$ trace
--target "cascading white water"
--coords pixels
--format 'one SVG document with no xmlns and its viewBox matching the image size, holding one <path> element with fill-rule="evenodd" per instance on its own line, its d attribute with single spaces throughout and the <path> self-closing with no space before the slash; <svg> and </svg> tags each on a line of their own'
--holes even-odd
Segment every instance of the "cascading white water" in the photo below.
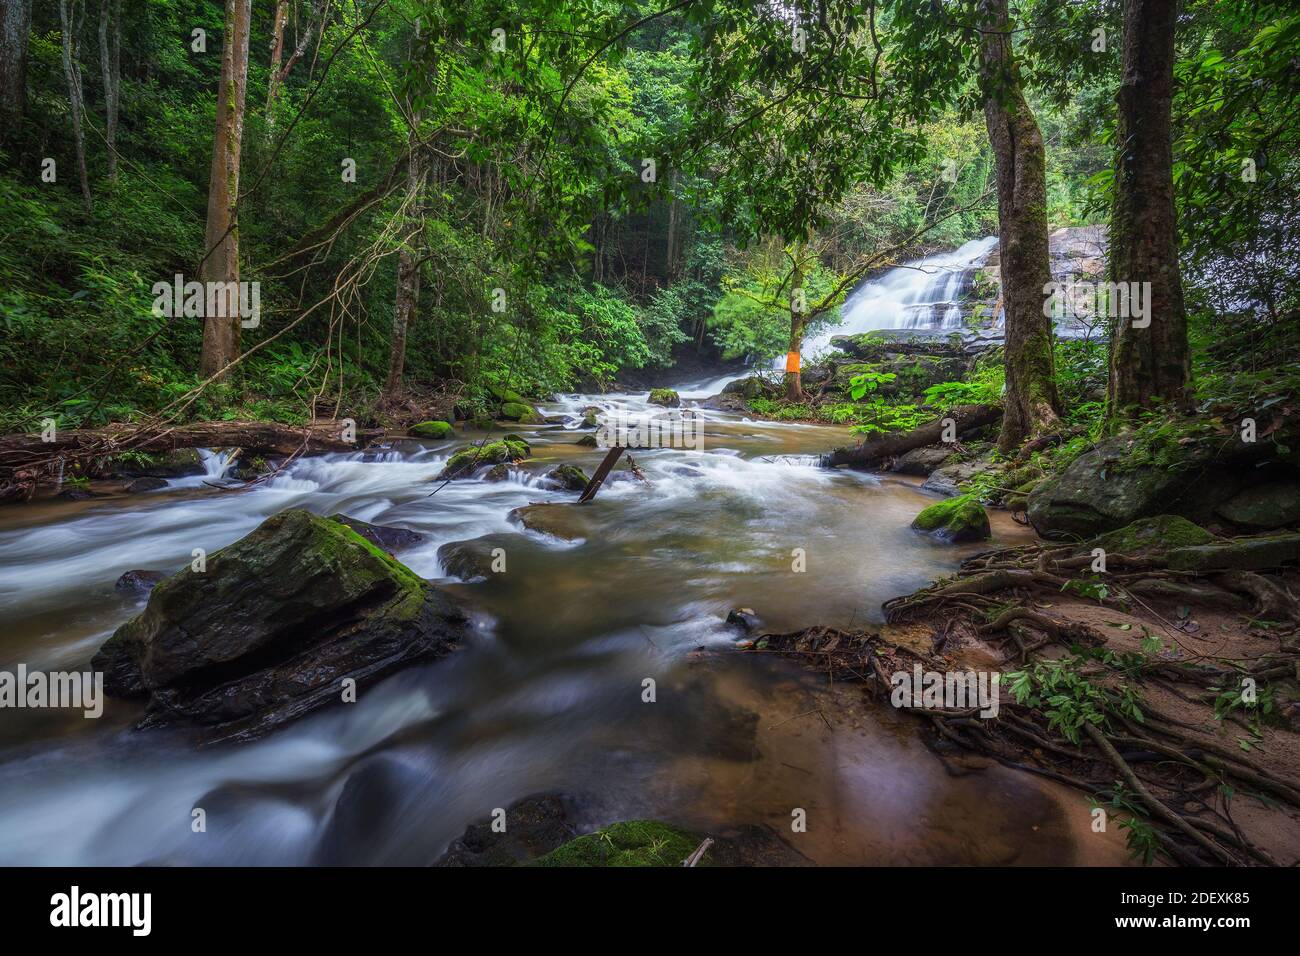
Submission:
<svg viewBox="0 0 1300 956">
<path fill-rule="evenodd" d="M 960 329 L 962 312 L 957 302 L 961 295 L 964 276 L 984 262 L 997 243 L 996 237 L 985 237 L 965 244 L 951 252 L 937 253 L 890 270 L 880 277 L 863 283 L 850 294 L 841 309 L 842 323 L 806 339 L 802 353 L 805 362 L 827 351 L 833 336 L 852 335 L 880 329 Z M 779 367 L 785 367 L 783 357 L 778 360 Z"/>
</svg>

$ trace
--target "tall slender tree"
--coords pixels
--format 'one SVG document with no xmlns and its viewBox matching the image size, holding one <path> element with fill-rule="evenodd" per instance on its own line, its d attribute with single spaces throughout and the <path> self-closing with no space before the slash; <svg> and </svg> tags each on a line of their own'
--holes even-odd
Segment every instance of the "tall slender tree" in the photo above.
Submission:
<svg viewBox="0 0 1300 956">
<path fill-rule="evenodd" d="M 248 65 L 250 24 L 252 0 L 225 0 L 224 36 L 210 176 L 204 254 L 199 267 L 199 281 L 222 283 L 223 315 L 207 315 L 204 320 L 200 371 L 205 378 L 217 375 L 238 357 L 240 351 L 239 280 L 239 256 L 238 209 L 240 164 Z"/>
<path fill-rule="evenodd" d="M 1139 326 L 1130 318 L 1117 316 L 1111 340 L 1108 404 L 1112 424 L 1121 421 L 1136 409 L 1166 403 L 1185 410 L 1191 405 L 1190 356 L 1178 257 L 1178 239 L 1172 170 L 1171 115 L 1174 75 L 1176 0 L 1123 0 L 1123 72 L 1118 94 L 1115 191 L 1110 233 L 1110 276 L 1113 283 L 1150 283 L 1147 314 Z"/>
<path fill-rule="evenodd" d="M 1049 429 L 1058 421 L 1060 407 L 1054 372 L 1051 323 L 1044 313 L 1044 288 L 1051 280 L 1048 240 L 1045 153 L 1041 132 L 1023 94 L 1006 0 L 982 0 L 981 79 L 985 101 L 986 126 L 995 157 L 999 216 L 999 262 L 1005 317 L 1005 354 L 1006 396 L 999 448 L 1008 452 L 1029 437 Z"/>
<path fill-rule="evenodd" d="M 69 94 L 70 114 L 73 127 L 74 145 L 80 185 L 86 210 L 90 211 L 93 206 L 87 171 L 84 130 L 84 89 L 80 63 L 80 35 L 85 13 L 85 7 L 81 0 L 59 0 L 59 6 L 62 40 L 62 62 Z"/>
<path fill-rule="evenodd" d="M 99 28 L 99 43 L 105 105 L 105 135 L 109 178 L 114 181 L 117 177 L 117 156 L 116 143 L 120 98 L 120 77 L 121 13 L 120 0 L 101 0 Z"/>
</svg>

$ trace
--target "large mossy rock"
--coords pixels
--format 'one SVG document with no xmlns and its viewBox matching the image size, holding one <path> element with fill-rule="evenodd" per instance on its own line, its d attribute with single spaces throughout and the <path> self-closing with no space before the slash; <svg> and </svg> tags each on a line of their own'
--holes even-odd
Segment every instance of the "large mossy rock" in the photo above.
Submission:
<svg viewBox="0 0 1300 956">
<path fill-rule="evenodd" d="M 542 424 L 545 420 L 544 416 L 529 404 L 520 402 L 504 402 L 501 407 L 499 414 L 502 419 L 523 424 Z"/>
<path fill-rule="evenodd" d="M 586 487 L 590 480 L 584 471 L 578 466 L 568 463 L 557 466 L 544 476 L 546 481 L 561 489 L 571 491 L 583 491 Z"/>
<path fill-rule="evenodd" d="M 416 659 L 441 655 L 454 648 L 466 633 L 466 618 L 442 593 L 340 521 L 293 509 L 273 516 L 245 537 L 208 556 L 203 572 L 188 567 L 154 587 L 144 612 L 118 629 L 93 658 L 92 666 L 105 674 L 105 689 L 112 695 L 148 698 L 145 725 L 184 721 L 218 730 L 219 737 L 250 738 L 342 697 L 341 679 L 351 677 L 362 687 Z"/>
<path fill-rule="evenodd" d="M 738 395 L 748 401 L 776 393 L 776 388 L 768 383 L 762 376 L 752 375 L 745 378 L 728 383 L 723 389 L 721 394 L 732 395 Z"/>
<path fill-rule="evenodd" d="M 960 543 L 988 539 L 991 534 L 990 522 L 983 506 L 971 495 L 963 495 L 931 505 L 918 514 L 912 523 L 913 528 L 933 535 L 939 539 L 953 543 Z"/>
<path fill-rule="evenodd" d="M 1108 554 L 1118 554 L 1133 557 L 1166 553 L 1171 549 L 1209 544 L 1219 539 L 1213 534 L 1187 519 L 1174 515 L 1160 515 L 1152 518 L 1141 519 L 1121 528 L 1104 534 L 1089 542 L 1087 548 L 1101 548 Z"/>
<path fill-rule="evenodd" d="M 616 823 L 565 843 L 533 862 L 533 866 L 552 867 L 680 867 L 701 843 L 701 839 L 692 833 L 657 821 L 635 820 Z M 699 865 L 712 865 L 706 853 Z"/>
<path fill-rule="evenodd" d="M 454 437 L 454 428 L 448 421 L 435 421 L 422 422 L 411 426 L 408 430 L 409 434 L 420 438 L 440 440 Z"/>
<path fill-rule="evenodd" d="M 1073 461 L 1060 475 L 1045 479 L 1035 487 L 1029 497 L 1028 518 L 1037 532 L 1047 539 L 1085 539 L 1157 514 L 1176 514 L 1198 521 L 1208 521 L 1215 509 L 1253 487 L 1288 478 L 1294 473 L 1293 466 L 1279 458 L 1273 441 L 1243 442 L 1237 433 L 1199 422 L 1166 423 L 1107 439 Z"/>
<path fill-rule="evenodd" d="M 453 454 L 435 480 L 445 480 L 471 477 L 481 468 L 517 461 L 527 457 L 531 454 L 531 448 L 526 442 L 516 436 L 509 435 L 501 440 L 468 447 Z"/>
<path fill-rule="evenodd" d="M 648 400 L 650 404 L 658 405 L 664 407 L 680 407 L 681 403 L 680 396 L 675 390 L 668 388 L 655 388 L 649 393 Z"/>
<path fill-rule="evenodd" d="M 500 402 L 505 403 L 528 404 L 527 399 L 517 392 L 501 386 L 493 385 L 488 387 L 489 393 Z"/>
</svg>

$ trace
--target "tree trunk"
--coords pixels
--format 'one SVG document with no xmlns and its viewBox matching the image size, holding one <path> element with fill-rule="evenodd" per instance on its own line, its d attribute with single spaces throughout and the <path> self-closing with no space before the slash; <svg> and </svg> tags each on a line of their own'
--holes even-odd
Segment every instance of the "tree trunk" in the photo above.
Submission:
<svg viewBox="0 0 1300 956">
<path fill-rule="evenodd" d="M 106 124 L 105 136 L 107 147 L 108 174 L 110 180 L 117 181 L 117 164 L 116 137 L 120 99 L 120 57 L 121 19 L 120 0 L 101 0 L 99 30 L 100 55 L 104 89 Z"/>
<path fill-rule="evenodd" d="M 310 18 L 294 49 L 287 62 L 280 68 L 284 42 L 284 24 L 288 14 L 288 0 L 281 0 L 276 10 L 272 51 L 272 60 L 268 85 L 267 112 L 268 124 L 273 124 L 273 104 L 280 86 L 306 51 L 318 29 L 323 32 L 329 6 L 329 0 L 315 0 Z"/>
<path fill-rule="evenodd" d="M 27 56 L 31 24 L 31 0 L 0 0 L 0 129 L 11 136 L 25 112 L 26 73 Z"/>
<path fill-rule="evenodd" d="M 274 16 L 266 109 L 268 122 L 271 122 L 272 108 L 278 85 L 278 73 L 281 67 L 284 45 L 284 34 L 289 12 L 289 0 L 278 0 Z"/>
<path fill-rule="evenodd" d="M 384 394 L 387 399 L 401 395 L 408 328 L 418 308 L 420 288 L 420 251 L 422 247 L 423 229 L 420 209 L 424 175 L 416 137 L 413 132 L 408 167 L 407 203 L 405 237 L 398 259 L 394 318 L 390 340 L 390 351 L 388 373 Z"/>
<path fill-rule="evenodd" d="M 1055 380 L 1050 319 L 1044 314 L 1045 288 L 1051 280 L 1046 211 L 1045 157 L 1042 135 L 1023 95 L 1013 49 L 1006 0 L 983 0 L 984 20 L 981 75 L 988 132 L 996 160 L 998 202 L 1000 271 L 1005 315 L 1005 411 L 998 447 L 1005 454 L 1025 440 L 1053 428 L 1059 417 L 1059 400 Z"/>
<path fill-rule="evenodd" d="M 790 288 L 791 302 L 790 308 L 791 330 L 785 370 L 784 382 L 786 397 L 789 402 L 803 402 L 806 398 L 801 386 L 801 353 L 808 312 L 806 298 L 802 291 L 804 277 L 803 264 L 804 248 L 801 242 L 796 248 Z"/>
<path fill-rule="evenodd" d="M 199 373 L 205 378 L 216 375 L 238 357 L 240 346 L 238 235 L 237 211 L 241 149 L 248 63 L 251 0 L 226 0 L 223 48 L 210 179 L 204 255 L 199 268 L 199 281 L 226 283 L 224 316 L 205 316 Z"/>
<path fill-rule="evenodd" d="M 1179 271 L 1177 226 L 1172 177 L 1171 117 L 1176 0 L 1124 0 L 1123 77 L 1117 97 L 1118 107 L 1115 195 L 1110 233 L 1110 278 L 1113 283 L 1150 283 L 1144 327 L 1134 327 L 1133 318 L 1116 317 L 1112 333 L 1108 401 L 1112 421 L 1124 418 L 1138 408 L 1168 403 L 1187 411 L 1192 399 L 1187 325 Z"/>
<path fill-rule="evenodd" d="M 906 432 L 884 434 L 865 441 L 856 446 L 836 448 L 820 462 L 825 467 L 849 465 L 865 468 L 874 467 L 914 449 L 938 443 L 943 439 L 947 421 L 951 419 L 954 438 L 968 431 L 994 423 L 1003 414 L 1000 408 L 990 405 L 967 405 L 953 407 L 931 422 Z"/>
<path fill-rule="evenodd" d="M 680 212 L 680 203 L 677 197 L 677 188 L 679 180 L 679 173 L 675 168 L 670 174 L 670 191 L 665 256 L 665 276 L 670 282 L 677 276 L 677 236 Z"/>
<path fill-rule="evenodd" d="M 73 126 L 74 143 L 80 183 L 84 204 L 88 213 L 92 210 L 92 202 L 86 165 L 84 131 L 84 97 L 80 58 L 80 35 L 85 9 L 80 0 L 60 0 L 59 7 L 62 37 L 62 59 L 65 77 L 69 91 L 70 113 Z"/>
</svg>

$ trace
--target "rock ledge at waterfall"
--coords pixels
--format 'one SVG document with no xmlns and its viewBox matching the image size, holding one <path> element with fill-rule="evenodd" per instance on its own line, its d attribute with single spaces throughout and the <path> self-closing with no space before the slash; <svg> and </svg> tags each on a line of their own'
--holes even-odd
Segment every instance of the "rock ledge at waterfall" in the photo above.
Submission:
<svg viewBox="0 0 1300 956">
<path fill-rule="evenodd" d="M 344 524 L 297 509 L 274 515 L 244 538 L 208 556 L 203 571 L 191 566 L 156 585 L 144 612 L 118 629 L 93 658 L 92 666 L 105 674 L 105 689 L 113 696 L 146 698 L 148 707 L 141 726 L 181 723 L 202 727 L 204 740 L 253 738 L 327 704 L 344 700 L 344 678 L 354 678 L 358 689 L 417 659 L 441 656 L 455 648 L 467 633 L 467 619 L 444 594 Z"/>
</svg>

